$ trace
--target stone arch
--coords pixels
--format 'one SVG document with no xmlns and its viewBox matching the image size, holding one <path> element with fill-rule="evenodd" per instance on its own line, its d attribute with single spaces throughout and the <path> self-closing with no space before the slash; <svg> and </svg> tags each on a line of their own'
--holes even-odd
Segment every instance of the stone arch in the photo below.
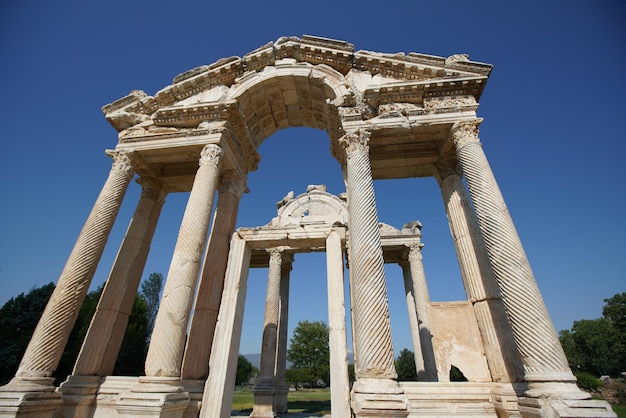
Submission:
<svg viewBox="0 0 626 418">
<path fill-rule="evenodd" d="M 237 326 L 241 313 L 235 309 L 245 297 L 245 281 L 252 250 L 235 230 L 236 211 L 249 173 L 259 167 L 258 146 L 277 129 L 305 125 L 327 131 L 332 153 L 342 166 L 348 199 L 350 273 L 357 379 L 351 391 L 350 408 L 353 416 L 408 416 L 410 388 L 397 384 L 391 345 L 381 243 L 372 180 L 433 176 L 440 185 L 467 295 L 466 309 L 479 332 L 493 386 L 481 386 L 491 400 L 477 406 L 480 416 L 534 416 L 579 415 L 582 407 L 590 415 L 611 414 L 609 405 L 579 401 L 586 396 L 578 390 L 505 203 L 478 138 L 478 104 L 492 67 L 459 53 L 446 58 L 423 54 L 358 51 L 348 42 L 304 35 L 277 39 L 241 57 L 230 57 L 184 72 L 151 97 L 139 89 L 103 107 L 104 115 L 118 133 L 111 172 L 59 279 L 55 291 L 30 342 L 14 380 L 0 390 L 0 409 L 16 416 L 34 410 L 52 416 L 61 408 L 88 416 L 96 407 L 118 416 L 181 414 L 225 417 L 230 412 L 229 387 L 233 382 L 238 345 Z M 109 379 L 133 299 L 118 297 L 136 292 L 165 193 L 191 190 L 174 252 L 146 362 L 146 376 L 131 384 Z M 72 376 L 56 392 L 50 377 L 60 358 L 130 181 L 136 173 L 140 177 L 143 191 L 133 221 L 122 244 Z M 426 291 L 421 293 L 420 334 L 431 309 Z M 421 246 L 411 245 L 407 258 L 421 264 Z M 218 209 L 211 233 L 209 229 L 216 192 Z M 212 370 L 205 385 L 209 353 L 206 347 L 212 347 Z M 107 402 L 94 404 L 99 389 L 108 394 Z M 331 232 L 333 244 L 340 254 L 340 237 Z M 417 408 L 433 406 L 411 399 Z M 417 266 L 406 274 L 423 275 Z M 201 267 L 203 246 L 207 262 Z"/>
</svg>

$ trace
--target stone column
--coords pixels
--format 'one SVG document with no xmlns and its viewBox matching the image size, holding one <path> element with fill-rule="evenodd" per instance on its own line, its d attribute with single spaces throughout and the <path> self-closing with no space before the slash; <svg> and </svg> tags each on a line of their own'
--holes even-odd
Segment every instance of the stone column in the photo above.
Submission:
<svg viewBox="0 0 626 418">
<path fill-rule="evenodd" d="M 512 382 L 523 379 L 522 362 L 518 352 L 502 301 L 498 285 L 489 261 L 489 256 L 480 232 L 479 226 L 470 204 L 470 200 L 461 178 L 456 170 L 457 159 L 441 160 L 437 166 L 436 177 L 440 186 L 454 244 L 467 297 L 474 309 L 492 379 L 496 382 Z"/>
<path fill-rule="evenodd" d="M 244 178 L 234 170 L 229 170 L 222 175 L 216 209 L 212 228 L 205 254 L 201 277 L 198 289 L 182 367 L 182 378 L 187 379 L 205 379 L 208 375 L 209 360 L 224 284 L 224 278 L 227 266 L 228 255 L 230 238 L 235 228 L 239 202 L 245 187 Z"/>
<path fill-rule="evenodd" d="M 254 389 L 254 409 L 250 416 L 255 418 L 268 417 L 272 418 L 275 416 L 274 409 L 274 395 L 276 386 L 275 371 L 278 334 L 278 325 L 280 305 L 280 286 L 283 251 L 282 249 L 275 248 L 267 251 L 270 253 L 264 324 L 260 370 L 260 375 Z"/>
<path fill-rule="evenodd" d="M 348 361 L 345 312 L 344 279 L 343 257 L 341 241 L 338 231 L 332 230 L 326 239 L 327 273 L 328 305 L 329 331 L 331 395 L 331 416 L 338 417 L 350 417 L 350 390 L 348 368 Z"/>
<path fill-rule="evenodd" d="M 429 310 L 430 300 L 423 265 L 421 249 L 423 245 L 420 243 L 416 243 L 408 247 L 408 262 L 402 265 L 404 276 L 405 288 L 407 295 L 407 305 L 414 308 L 414 310 L 409 309 L 409 315 L 417 318 L 417 335 L 413 339 L 418 341 L 421 352 L 421 358 L 423 366 L 423 370 L 418 370 L 418 380 L 437 381 L 437 373 L 436 364 L 432 342 L 432 336 L 430 330 L 430 314 Z M 413 329 L 411 333 L 416 333 Z M 416 360 L 418 356 L 416 352 Z"/>
<path fill-rule="evenodd" d="M 14 379 L 7 385 L 2 387 L 2 391 L 54 391 L 52 386 L 54 379 L 50 377 L 58 364 L 103 251 L 111 229 L 115 220 L 128 185 L 134 174 L 134 170 L 127 154 L 110 150 L 107 154 L 113 157 L 113 165 L 108 177 L 80 234 L 54 290 L 30 341 Z"/>
<path fill-rule="evenodd" d="M 205 243 L 211 216 L 215 190 L 218 181 L 223 151 L 219 145 L 209 143 L 202 150 L 197 171 L 179 232 L 155 324 L 146 361 L 146 376 L 151 377 L 163 377 L 180 378 L 181 364 L 187 332 L 187 326 L 197 282 L 202 252 Z"/>
<path fill-rule="evenodd" d="M 353 130 L 338 140 L 345 149 L 348 190 L 349 226 L 350 244 L 350 267 L 352 278 L 354 341 L 355 350 L 358 360 L 355 366 L 356 381 L 353 387 L 352 404 L 354 414 L 358 417 L 374 414 L 378 416 L 407 416 L 409 408 L 408 402 L 397 382 L 392 344 L 383 258 L 368 147 L 370 132 L 363 130 Z"/>
<path fill-rule="evenodd" d="M 502 297 L 512 329 L 514 338 L 524 364 L 525 380 L 529 382 L 575 382 L 542 298 L 520 240 L 501 193 L 478 138 L 478 126 L 482 119 L 454 123 L 450 134 L 455 144 L 458 157 L 465 175 L 480 229 Z"/>
<path fill-rule="evenodd" d="M 108 278 L 73 371 L 73 376 L 87 376 L 91 375 L 104 376 L 111 375 L 118 355 L 130 316 L 152 240 L 167 192 L 162 181 L 152 178 L 141 178 L 137 181 L 142 187 L 142 193 L 136 209 Z"/>
<path fill-rule="evenodd" d="M 292 270 L 293 254 L 284 253 L 281 268 L 280 291 L 280 305 L 278 335 L 278 340 L 275 371 L 276 381 L 276 387 L 274 399 L 274 408 L 277 413 L 286 413 L 288 410 L 288 398 L 289 386 L 286 379 L 287 350 L 288 340 L 288 323 L 290 271 Z"/>
<path fill-rule="evenodd" d="M 231 240 L 224 287 L 211 355 L 209 369 L 209 375 L 204 388 L 200 418 L 230 418 L 231 410 L 242 327 L 247 287 L 247 281 L 251 252 L 250 248 L 236 232 Z"/>
</svg>

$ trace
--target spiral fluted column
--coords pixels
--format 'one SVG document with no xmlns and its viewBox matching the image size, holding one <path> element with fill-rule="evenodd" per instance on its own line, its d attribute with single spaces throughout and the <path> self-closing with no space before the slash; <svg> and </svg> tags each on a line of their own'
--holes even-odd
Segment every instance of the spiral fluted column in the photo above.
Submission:
<svg viewBox="0 0 626 418">
<path fill-rule="evenodd" d="M 215 144 L 209 144 L 203 148 L 199 161 L 199 165 L 181 224 L 155 324 L 146 361 L 146 375 L 152 377 L 179 377 L 185 341 L 187 336 L 187 327 L 199 272 L 202 252 L 205 243 L 210 221 L 215 191 L 219 176 L 223 151 L 221 147 Z"/>
<path fill-rule="evenodd" d="M 275 371 L 276 381 L 276 388 L 274 398 L 274 407 L 276 412 L 281 413 L 286 413 L 288 409 L 288 397 L 289 387 L 286 378 L 287 352 L 288 338 L 288 323 L 289 301 L 290 273 L 292 269 L 293 261 L 293 254 L 284 253 L 281 268 L 280 291 L 280 305 L 278 329 L 278 336 Z"/>
<path fill-rule="evenodd" d="M 437 371 L 436 364 L 432 342 L 429 307 L 430 301 L 423 264 L 421 249 L 423 245 L 421 243 L 412 245 L 408 247 L 408 262 L 402 266 L 404 274 L 405 286 L 407 293 L 407 298 L 412 297 L 412 301 L 409 300 L 408 305 L 414 305 L 414 310 L 409 314 L 417 317 L 418 329 L 419 336 L 418 339 L 421 350 L 423 369 L 421 373 L 418 369 L 418 380 L 437 381 Z"/>
<path fill-rule="evenodd" d="M 488 254 L 464 184 L 456 169 L 457 159 L 441 160 L 437 166 L 437 179 L 440 185 L 443 199 L 467 297 L 472 304 L 475 313 L 492 379 L 498 382 L 510 382 L 523 379 L 522 364 L 505 311 L 497 282 L 490 264 Z"/>
<path fill-rule="evenodd" d="M 236 170 L 228 170 L 221 175 L 219 191 L 212 228 L 205 253 L 200 282 L 196 296 L 194 310 L 184 355 L 182 369 L 182 378 L 187 379 L 205 379 L 208 375 L 209 360 L 222 294 L 227 263 L 230 239 L 235 227 L 240 199 L 245 188 L 245 180 Z"/>
<path fill-rule="evenodd" d="M 250 416 L 255 418 L 266 417 L 272 418 L 275 416 L 273 399 L 276 385 L 275 372 L 276 359 L 278 335 L 278 327 L 280 308 L 280 291 L 281 271 L 283 256 L 283 250 L 276 248 L 267 251 L 270 253 L 266 299 L 265 308 L 264 327 L 262 339 L 262 347 L 259 379 L 254 388 L 254 409 Z"/>
<path fill-rule="evenodd" d="M 348 133 L 338 140 L 345 149 L 348 199 L 350 248 L 350 267 L 352 279 L 354 339 L 354 345 L 358 360 L 355 366 L 356 381 L 353 387 L 353 411 L 357 417 L 371 413 L 371 407 L 381 416 L 392 414 L 396 417 L 404 411 L 408 414 L 408 402 L 397 382 L 394 360 L 383 257 L 368 146 L 371 132 L 359 129 Z M 379 402 L 385 393 L 390 397 L 384 402 Z M 373 399 L 373 393 L 377 393 L 377 401 Z"/>
<path fill-rule="evenodd" d="M 164 184 L 158 179 L 142 177 L 136 181 L 142 186 L 141 196 L 108 278 L 73 371 L 73 375 L 80 376 L 95 375 L 104 376 L 111 375 L 121 346 L 150 247 L 167 191 Z"/>
<path fill-rule="evenodd" d="M 62 272 L 55 288 L 30 341 L 15 377 L 9 386 L 16 385 L 24 389 L 24 385 L 50 385 L 54 379 L 48 378 L 57 367 L 71 331 L 103 251 L 111 229 L 118 213 L 123 198 L 134 172 L 129 156 L 123 153 L 112 151 L 107 153 L 113 158 L 113 166 Z"/>
<path fill-rule="evenodd" d="M 524 363 L 525 380 L 530 381 L 575 381 L 571 372 L 546 308 L 520 240 L 501 193 L 478 138 L 478 126 L 482 120 L 456 122 L 451 131 L 451 136 L 455 144 L 458 157 L 465 175 L 480 229 L 512 329 L 515 341 Z"/>
</svg>

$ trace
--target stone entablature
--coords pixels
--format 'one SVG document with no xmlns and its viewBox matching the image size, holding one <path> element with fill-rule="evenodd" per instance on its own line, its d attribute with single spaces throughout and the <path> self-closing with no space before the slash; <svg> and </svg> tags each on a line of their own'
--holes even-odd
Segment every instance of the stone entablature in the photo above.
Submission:
<svg viewBox="0 0 626 418">
<path fill-rule="evenodd" d="M 370 126 L 376 129 L 371 138 L 372 169 L 374 178 L 393 178 L 431 175 L 431 168 L 443 147 L 450 124 L 467 117 L 475 117 L 479 99 L 491 70 L 491 65 L 470 61 L 463 55 L 443 58 L 413 53 L 388 54 L 354 50 L 350 43 L 305 35 L 301 38 L 292 37 L 279 39 L 244 56 L 224 58 L 211 65 L 201 66 L 175 77 L 173 83 L 151 96 L 138 90 L 102 108 L 107 119 L 119 132 L 118 150 L 133 150 L 139 161 L 139 174 L 150 173 L 164 178 L 172 190 L 190 190 L 195 166 L 189 164 L 188 155 L 196 154 L 216 127 L 227 127 L 228 138 L 222 140 L 227 147 L 225 166 L 241 170 L 243 174 L 256 169 L 258 162 L 257 147 L 277 130 L 293 126 L 305 126 L 328 131 L 333 155 L 341 162 L 345 156 L 337 140 L 355 126 Z"/>
</svg>

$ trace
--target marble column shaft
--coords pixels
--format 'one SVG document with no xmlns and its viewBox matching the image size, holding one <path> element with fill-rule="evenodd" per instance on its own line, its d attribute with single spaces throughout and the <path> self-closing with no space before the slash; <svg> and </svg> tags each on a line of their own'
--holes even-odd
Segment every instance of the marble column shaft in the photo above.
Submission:
<svg viewBox="0 0 626 418">
<path fill-rule="evenodd" d="M 488 253 L 480 233 L 479 225 L 471 207 L 470 200 L 464 184 L 455 169 L 456 160 L 443 162 L 439 165 L 438 178 L 455 247 L 462 277 L 468 300 L 472 303 L 476 316 L 492 378 L 496 382 L 505 382 L 516 381 L 523 378 L 522 363 L 517 350 L 510 325 L 501 299 L 498 285 L 489 261 Z"/>
<path fill-rule="evenodd" d="M 344 285 L 344 272 L 341 239 L 339 232 L 332 230 L 326 240 L 327 274 L 328 306 L 329 330 L 331 397 L 331 415 L 337 417 L 350 417 L 350 385 L 349 381 L 346 327 Z"/>
<path fill-rule="evenodd" d="M 251 417 L 274 417 L 274 394 L 276 387 L 275 373 L 278 336 L 278 331 L 280 308 L 280 287 L 283 252 L 281 249 L 274 248 L 267 251 L 270 253 L 268 275 L 265 309 L 264 326 L 262 338 L 262 346 L 259 378 L 254 388 L 254 408 Z"/>
<path fill-rule="evenodd" d="M 437 371 L 432 340 L 429 309 L 430 301 L 428 289 L 423 265 L 421 248 L 423 244 L 416 244 L 409 247 L 408 252 L 408 271 L 410 279 L 409 291 L 413 291 L 407 293 L 412 295 L 415 308 L 412 314 L 417 316 L 419 339 L 424 368 L 422 375 L 418 374 L 420 380 L 437 381 Z M 405 268 L 405 290 L 407 287 L 407 274 Z"/>
<path fill-rule="evenodd" d="M 478 137 L 478 125 L 482 120 L 458 122 L 452 127 L 451 133 L 475 209 L 482 236 L 488 252 L 491 265 L 500 289 L 516 343 L 524 363 L 525 379 L 529 381 L 575 381 L 573 377 L 544 303 L 520 240 L 497 183 L 485 155 Z"/>
<path fill-rule="evenodd" d="M 57 367 L 73 326 L 94 274 L 127 188 L 134 174 L 134 170 L 127 154 L 114 151 L 108 153 L 113 157 L 113 166 L 60 276 L 54 291 L 35 330 L 12 383 L 22 384 L 29 383 L 49 385 L 54 380 L 49 377 Z"/>
<path fill-rule="evenodd" d="M 140 282 L 152 240 L 167 192 L 163 183 L 159 180 L 151 178 L 141 178 L 137 181 L 142 187 L 142 193 L 137 206 L 106 283 L 73 371 L 73 375 L 95 375 L 104 376 L 111 375 L 119 352 Z"/>
<path fill-rule="evenodd" d="M 182 378 L 187 379 L 205 379 L 208 375 L 209 360 L 224 284 L 224 278 L 227 266 L 230 238 L 235 228 L 240 198 L 245 188 L 244 179 L 234 170 L 229 170 L 224 173 L 221 178 L 219 193 L 212 228 L 205 253 L 200 282 L 197 291 L 194 309 L 182 366 Z"/>
<path fill-rule="evenodd" d="M 223 150 L 219 145 L 209 144 L 202 149 L 198 168 L 180 228 L 155 324 L 146 360 L 146 375 L 153 377 L 180 377 L 183 352 L 187 335 L 187 327 L 199 272 L 202 253 L 205 244 L 211 216 L 215 191 L 219 177 Z"/>
<path fill-rule="evenodd" d="M 224 286 L 209 366 L 209 375 L 205 385 L 200 418 L 227 418 L 231 417 L 231 411 L 236 375 L 247 287 L 247 282 L 251 253 L 250 247 L 246 243 L 236 232 L 231 240 Z"/>
<path fill-rule="evenodd" d="M 356 378 L 381 378 L 396 379 L 388 307 L 388 301 L 380 236 L 372 176 L 369 158 L 369 132 L 357 130 L 347 134 L 339 140 L 345 148 L 348 189 L 350 255 L 350 267 L 353 283 L 353 302 L 355 350 L 358 354 L 358 362 L 355 366 Z"/>
<path fill-rule="evenodd" d="M 288 334 L 289 297 L 290 277 L 290 273 L 292 269 L 293 259 L 293 254 L 283 254 L 283 261 L 281 269 L 280 290 L 280 305 L 278 331 L 278 337 L 275 372 L 276 380 L 276 393 L 274 397 L 274 406 L 277 413 L 286 413 L 288 409 L 288 393 L 289 387 L 286 378 L 286 374 Z"/>
</svg>

